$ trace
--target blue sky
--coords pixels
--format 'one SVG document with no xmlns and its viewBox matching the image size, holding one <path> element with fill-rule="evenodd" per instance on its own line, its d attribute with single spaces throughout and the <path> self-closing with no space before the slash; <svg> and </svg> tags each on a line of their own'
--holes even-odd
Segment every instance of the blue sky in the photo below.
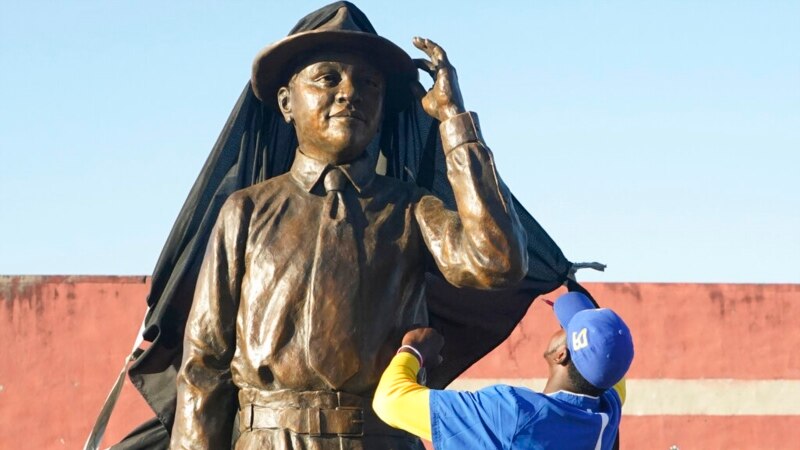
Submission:
<svg viewBox="0 0 800 450">
<path fill-rule="evenodd" d="M 413 35 L 427 36 L 443 45 L 458 69 L 466 106 L 478 113 L 504 180 L 573 261 L 601 261 L 610 265 L 605 273 L 581 272 L 578 278 L 589 281 L 749 282 L 800 282 L 800 2 L 752 2 L 730 1 L 482 2 L 357 1 L 379 32 L 418 57 L 410 42 Z M 298 19 L 324 2 L 175 2 L 133 1 L 0 2 L 0 274 L 150 274 L 170 227 L 249 74 L 252 58 L 261 47 L 284 36 Z"/>
</svg>

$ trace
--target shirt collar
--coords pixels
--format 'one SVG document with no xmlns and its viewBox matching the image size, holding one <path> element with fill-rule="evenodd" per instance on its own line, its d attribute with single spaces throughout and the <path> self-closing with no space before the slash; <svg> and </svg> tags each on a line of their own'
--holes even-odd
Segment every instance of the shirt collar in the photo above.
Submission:
<svg viewBox="0 0 800 450">
<path fill-rule="evenodd" d="M 546 394 L 550 397 L 564 402 L 585 410 L 597 411 L 600 404 L 600 399 L 597 397 L 561 390 L 554 393 Z"/>
<path fill-rule="evenodd" d="M 306 191 L 310 192 L 320 181 L 322 177 L 333 165 L 318 160 L 308 156 L 298 149 L 292 166 L 290 172 L 292 176 Z M 356 159 L 347 163 L 336 166 L 345 174 L 356 190 L 360 193 L 369 186 L 375 177 L 375 164 L 372 158 L 364 150 L 363 154 Z"/>
</svg>

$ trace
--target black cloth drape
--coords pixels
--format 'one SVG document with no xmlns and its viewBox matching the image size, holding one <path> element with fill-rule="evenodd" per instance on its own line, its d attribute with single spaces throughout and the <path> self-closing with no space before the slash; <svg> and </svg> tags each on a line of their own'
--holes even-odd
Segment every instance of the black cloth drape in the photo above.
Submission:
<svg viewBox="0 0 800 450">
<path fill-rule="evenodd" d="M 293 128 L 285 123 L 275 110 L 256 99 L 248 83 L 238 100 L 175 222 L 153 272 L 144 336 L 151 344 L 129 368 L 129 377 L 156 413 L 156 419 L 144 423 L 113 449 L 166 448 L 169 440 L 168 433 L 174 418 L 176 398 L 175 376 L 181 360 L 183 331 L 192 300 L 197 276 L 211 229 L 226 198 L 235 191 L 286 172 L 291 167 L 297 143 Z M 448 342 L 443 355 L 445 362 L 427 375 L 428 386 L 441 389 L 472 364 L 504 340 L 524 315 L 535 297 L 553 290 L 565 282 L 571 265 L 556 244 L 515 198 L 514 204 L 528 236 L 529 271 L 526 277 L 516 288 L 497 291 L 484 291 L 456 288 L 444 281 L 432 263 L 427 278 L 428 304 L 431 324 L 443 334 Z M 446 175 L 446 169 L 436 121 L 416 105 L 401 112 L 387 113 L 380 134 L 366 150 L 376 156 L 380 151 L 386 159 L 386 175 L 417 183 L 442 199 L 448 207 L 454 208 L 454 197 Z M 310 16 L 296 25 L 292 32 L 312 29 L 342 5 L 334 3 L 318 11 L 319 16 Z M 364 30 L 373 30 L 366 17 L 358 11 L 357 19 Z"/>
</svg>

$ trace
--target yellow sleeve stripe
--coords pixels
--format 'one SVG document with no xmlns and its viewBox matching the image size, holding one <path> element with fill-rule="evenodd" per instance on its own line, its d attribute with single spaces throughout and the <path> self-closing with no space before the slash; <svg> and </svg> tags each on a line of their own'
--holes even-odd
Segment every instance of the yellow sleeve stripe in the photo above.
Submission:
<svg viewBox="0 0 800 450">
<path fill-rule="evenodd" d="M 621 404 L 624 405 L 626 398 L 626 382 L 624 377 L 622 380 L 621 380 L 614 386 L 613 387 L 617 392 L 621 400 Z"/>
</svg>

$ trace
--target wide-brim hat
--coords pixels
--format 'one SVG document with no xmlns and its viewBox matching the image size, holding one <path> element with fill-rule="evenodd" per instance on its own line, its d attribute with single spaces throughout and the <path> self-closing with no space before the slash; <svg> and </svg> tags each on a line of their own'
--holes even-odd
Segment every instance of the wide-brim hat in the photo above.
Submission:
<svg viewBox="0 0 800 450">
<path fill-rule="evenodd" d="M 376 33 L 364 14 L 350 2 L 336 2 L 312 13 L 302 19 L 288 36 L 262 49 L 255 58 L 252 71 L 251 85 L 256 97 L 266 104 L 277 107 L 277 90 L 287 82 L 301 60 L 321 51 L 339 51 L 354 52 L 362 55 L 378 69 L 382 71 L 386 78 L 386 92 L 384 103 L 389 110 L 403 110 L 414 101 L 410 85 L 418 80 L 418 72 L 412 59 L 404 50 Z"/>
</svg>

